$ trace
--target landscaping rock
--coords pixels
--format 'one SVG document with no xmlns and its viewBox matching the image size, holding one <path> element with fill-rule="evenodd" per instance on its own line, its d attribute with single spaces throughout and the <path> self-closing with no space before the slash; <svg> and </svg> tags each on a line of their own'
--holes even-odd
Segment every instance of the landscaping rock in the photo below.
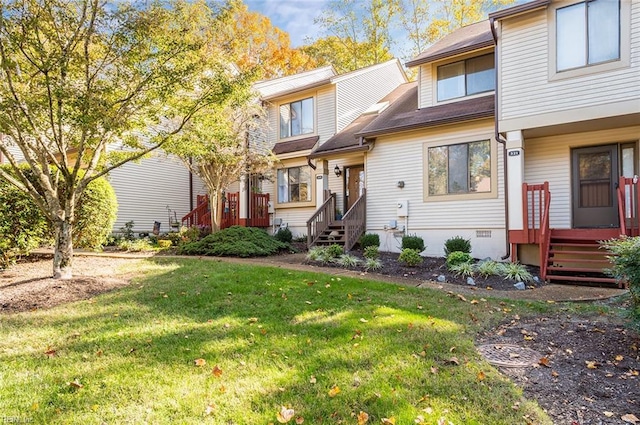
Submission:
<svg viewBox="0 0 640 425">
<path fill-rule="evenodd" d="M 440 275 L 437 277 L 437 281 L 443 283 L 441 282 L 446 282 L 446 277 L 444 275 Z"/>
<path fill-rule="evenodd" d="M 524 283 L 522 282 L 518 282 L 513 286 L 518 290 L 525 290 L 526 287 Z"/>
<path fill-rule="evenodd" d="M 467 285 L 475 286 L 476 285 L 475 280 L 471 277 L 467 277 L 466 284 L 467 282 Z"/>
</svg>

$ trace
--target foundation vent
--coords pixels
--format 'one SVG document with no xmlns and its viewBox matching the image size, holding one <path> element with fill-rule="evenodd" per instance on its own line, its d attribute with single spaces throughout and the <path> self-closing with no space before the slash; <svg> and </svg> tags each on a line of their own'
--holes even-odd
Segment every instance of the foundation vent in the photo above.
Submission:
<svg viewBox="0 0 640 425">
<path fill-rule="evenodd" d="M 492 236 L 492 231 L 490 230 L 476 230 L 476 238 L 491 238 Z"/>
</svg>

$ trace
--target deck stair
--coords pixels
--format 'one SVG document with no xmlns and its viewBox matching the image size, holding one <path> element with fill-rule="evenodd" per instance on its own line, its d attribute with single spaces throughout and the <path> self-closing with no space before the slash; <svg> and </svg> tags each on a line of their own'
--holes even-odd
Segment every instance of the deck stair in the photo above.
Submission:
<svg viewBox="0 0 640 425">
<path fill-rule="evenodd" d="M 325 246 L 336 244 L 344 246 L 346 241 L 346 233 L 344 225 L 342 220 L 334 220 L 319 236 L 314 245 Z"/>
<path fill-rule="evenodd" d="M 610 268 L 611 264 L 607 257 L 610 253 L 600 247 L 599 241 L 619 237 L 620 229 L 551 229 L 550 234 L 546 268 L 546 278 L 549 282 L 601 286 L 619 285 L 616 279 L 606 274 L 605 269 Z"/>
</svg>

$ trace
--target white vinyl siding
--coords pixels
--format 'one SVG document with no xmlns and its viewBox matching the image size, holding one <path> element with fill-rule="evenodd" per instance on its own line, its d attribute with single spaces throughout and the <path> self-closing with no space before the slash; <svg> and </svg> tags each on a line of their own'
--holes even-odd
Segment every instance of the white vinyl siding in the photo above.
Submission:
<svg viewBox="0 0 640 425">
<path fill-rule="evenodd" d="M 360 72 L 355 72 L 351 77 L 348 73 L 343 79 L 339 79 L 336 83 L 337 125 L 337 131 L 339 132 L 356 119 L 363 112 L 372 105 L 376 103 L 399 85 L 406 81 L 396 62 L 397 61 L 389 61 L 379 66 L 375 66 Z"/>
<path fill-rule="evenodd" d="M 498 196 L 487 199 L 467 199 L 427 202 L 423 200 L 424 190 L 424 145 L 431 142 L 435 144 L 445 140 L 452 141 L 456 140 L 467 141 L 484 139 L 493 132 L 492 120 L 484 120 L 462 125 L 443 127 L 377 138 L 374 149 L 367 154 L 366 166 L 367 192 L 367 231 L 377 232 L 381 234 L 381 241 L 389 237 L 383 228 L 392 220 L 397 220 L 398 225 L 405 225 L 405 218 L 398 218 L 396 210 L 398 200 L 409 200 L 409 215 L 406 222 L 408 233 L 421 235 L 425 240 L 428 255 L 442 256 L 444 240 L 459 234 L 471 238 L 475 256 L 496 258 L 504 255 L 505 225 L 503 187 L 502 149 L 498 147 L 497 169 L 494 175 L 498 178 Z M 475 230 L 492 230 L 492 238 L 475 239 Z M 403 189 L 397 187 L 397 181 L 404 181 L 405 185 Z M 390 244 L 389 248 L 397 252 L 398 244 Z"/>
<path fill-rule="evenodd" d="M 335 88 L 334 86 L 328 86 L 317 91 L 317 119 L 318 123 L 317 128 L 318 136 L 320 137 L 319 144 L 322 144 L 336 133 L 336 111 Z"/>
<path fill-rule="evenodd" d="M 169 157 L 161 153 L 154 153 L 150 158 L 144 159 L 137 163 L 131 162 L 111 171 L 108 178 L 116 193 L 118 204 L 118 215 L 112 230 L 117 231 L 128 221 L 134 221 L 134 232 L 151 232 L 155 220 L 161 222 L 160 232 L 169 232 L 169 213 L 167 207 L 176 212 L 176 217 L 178 221 L 190 211 L 189 190 L 189 171 L 175 158 Z M 202 185 L 198 182 L 194 182 L 194 192 Z"/>
<path fill-rule="evenodd" d="M 433 97 L 433 87 L 432 64 L 428 63 L 430 64 L 420 66 L 420 71 L 418 108 L 424 108 L 429 107 L 434 105 Z"/>
<path fill-rule="evenodd" d="M 555 113 L 575 111 L 575 119 L 567 117 L 567 121 L 574 121 L 587 116 L 580 113 L 581 108 L 599 108 L 599 117 L 607 116 L 607 106 L 627 102 L 631 109 L 628 113 L 638 112 L 640 108 L 637 100 L 640 96 L 640 0 L 631 0 L 631 43 L 630 66 L 624 66 L 604 72 L 593 73 L 562 79 L 555 79 L 549 75 L 550 49 L 548 14 L 546 11 L 534 12 L 522 17 L 504 20 L 501 31 L 500 46 L 500 76 L 501 84 L 499 92 L 501 105 L 499 109 L 501 121 L 547 114 L 544 119 L 553 120 Z M 501 130 L 511 130 L 509 123 L 501 124 Z M 550 124 L 546 122 L 535 121 L 535 127 Z M 621 19 L 629 19 L 628 15 Z"/>
<path fill-rule="evenodd" d="M 622 129 L 573 134 L 525 140 L 525 172 L 524 181 L 529 184 L 538 184 L 549 181 L 551 195 L 550 216 L 550 227 L 555 228 L 561 228 L 566 229 L 571 228 L 571 148 L 593 145 L 632 142 L 638 141 L 640 134 L 640 127 L 628 127 Z"/>
</svg>

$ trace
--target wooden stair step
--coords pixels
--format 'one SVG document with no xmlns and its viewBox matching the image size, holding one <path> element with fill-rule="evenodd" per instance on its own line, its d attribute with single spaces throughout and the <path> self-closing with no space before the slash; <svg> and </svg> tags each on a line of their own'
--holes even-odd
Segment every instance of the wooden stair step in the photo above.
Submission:
<svg viewBox="0 0 640 425">
<path fill-rule="evenodd" d="M 576 247 L 586 247 L 600 249 L 601 244 L 597 243 L 593 243 L 571 242 L 567 242 L 551 241 L 550 244 L 552 246 L 557 245 L 555 246 Z"/>
<path fill-rule="evenodd" d="M 576 272 L 581 273 L 585 272 L 590 273 L 603 273 L 602 268 L 579 267 L 557 266 L 551 265 L 547 267 L 548 272 L 549 271 L 572 272 Z"/>
<path fill-rule="evenodd" d="M 601 277 L 572 276 L 570 275 L 553 275 L 547 274 L 547 280 L 556 280 L 568 282 L 581 282 L 604 283 L 608 283 L 617 285 L 618 284 L 617 280 L 613 278 Z"/>
<path fill-rule="evenodd" d="M 609 265 L 612 263 L 607 259 L 594 259 L 592 258 L 588 259 L 566 258 L 552 258 L 548 261 L 555 263 L 561 263 L 566 262 L 571 263 L 575 263 L 580 262 L 578 263 L 600 264 Z"/>
<path fill-rule="evenodd" d="M 596 255 L 600 256 L 611 255 L 607 252 L 603 251 L 594 251 L 586 250 L 582 251 L 578 250 L 579 251 L 569 250 L 564 250 L 550 249 L 548 254 L 554 254 L 577 255 L 587 255 L 591 256 Z"/>
</svg>

